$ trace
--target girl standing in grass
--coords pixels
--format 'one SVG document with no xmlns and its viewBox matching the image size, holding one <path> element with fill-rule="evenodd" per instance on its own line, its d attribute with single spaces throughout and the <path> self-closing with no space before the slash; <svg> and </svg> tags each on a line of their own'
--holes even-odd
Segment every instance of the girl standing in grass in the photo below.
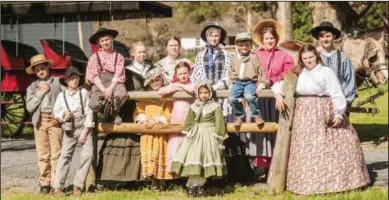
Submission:
<svg viewBox="0 0 389 200">
<path fill-rule="evenodd" d="M 197 99 L 191 106 L 185 121 L 182 133 L 186 136 L 179 146 L 173 159 L 171 172 L 183 177 L 189 177 L 187 184 L 187 195 L 200 196 L 206 194 L 203 187 L 209 177 L 221 177 L 226 174 L 226 163 L 222 154 L 222 150 L 223 142 L 227 137 L 226 129 L 222 109 L 219 103 L 212 100 L 212 88 L 210 84 L 206 82 L 201 82 L 197 85 L 196 92 Z"/>
<path fill-rule="evenodd" d="M 157 93 L 161 95 L 165 95 L 180 91 L 184 91 L 190 94 L 193 94 L 195 89 L 195 85 L 191 83 L 189 79 L 190 73 L 190 64 L 185 61 L 181 61 L 175 65 L 174 70 L 174 75 L 172 79 L 172 83 L 165 87 L 161 88 Z M 193 100 L 189 99 L 174 99 L 173 102 L 174 106 L 172 111 L 171 124 L 183 124 L 185 120 L 185 115 L 186 117 L 192 102 L 193 104 Z M 168 142 L 168 170 L 172 169 L 171 168 L 171 163 L 177 149 L 177 148 L 182 141 L 184 137 L 179 133 L 174 135 L 169 135 Z"/>
</svg>

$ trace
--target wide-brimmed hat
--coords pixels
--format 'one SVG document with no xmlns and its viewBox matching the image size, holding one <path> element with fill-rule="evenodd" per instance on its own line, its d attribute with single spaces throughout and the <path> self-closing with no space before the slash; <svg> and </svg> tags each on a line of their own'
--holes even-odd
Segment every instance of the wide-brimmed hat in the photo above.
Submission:
<svg viewBox="0 0 389 200">
<path fill-rule="evenodd" d="M 98 44 L 97 39 L 98 41 L 99 37 L 106 36 L 104 35 L 109 35 L 113 37 L 114 38 L 118 35 L 118 31 L 111 29 L 109 29 L 102 27 L 100 28 L 89 38 L 89 42 L 92 44 Z"/>
<path fill-rule="evenodd" d="M 47 59 L 44 54 L 39 54 L 37 55 L 36 55 L 32 57 L 31 56 L 30 63 L 30 67 L 29 65 L 26 69 L 27 74 L 35 74 L 33 67 L 40 64 L 46 63 L 50 65 L 50 66 L 52 65 L 52 61 Z"/>
<path fill-rule="evenodd" d="M 220 41 L 220 43 L 223 43 L 225 38 L 226 38 L 227 32 L 220 26 L 219 26 L 217 22 L 210 22 L 208 23 L 207 23 L 201 32 L 201 35 L 200 35 L 202 39 L 206 44 L 207 42 L 206 36 L 206 32 L 209 28 L 213 27 L 222 29 L 221 30 Z"/>
<path fill-rule="evenodd" d="M 64 81 L 67 79 L 72 75 L 75 74 L 79 76 L 80 76 L 80 78 L 79 85 L 83 85 L 84 79 L 83 80 L 83 75 L 78 69 L 78 68 L 71 66 L 68 68 L 67 69 L 64 74 L 64 77 L 59 79 L 59 81 L 62 85 L 67 86 L 67 83 Z"/>
<path fill-rule="evenodd" d="M 236 43 L 240 41 L 252 41 L 252 38 L 251 33 L 247 32 L 241 32 L 243 33 L 239 33 L 236 35 L 235 42 Z"/>
<path fill-rule="evenodd" d="M 311 30 L 311 34 L 314 38 L 318 39 L 319 35 L 320 32 L 324 30 L 333 33 L 335 37 L 335 39 L 338 39 L 341 35 L 341 31 L 339 29 L 335 28 L 331 22 L 325 21 L 321 23 L 320 24 L 320 25 L 316 27 L 315 27 Z"/>
<path fill-rule="evenodd" d="M 157 77 L 158 76 L 162 75 L 161 78 L 162 78 L 164 83 L 166 83 L 166 82 L 163 75 L 164 74 L 164 70 L 160 67 L 154 67 L 145 74 L 145 78 L 144 85 L 146 87 L 150 81 Z"/>
<path fill-rule="evenodd" d="M 285 41 L 279 44 L 279 47 L 281 47 L 288 50 L 293 51 L 299 51 L 303 46 L 307 44 L 308 43 L 301 42 L 303 41 L 291 40 L 287 40 L 289 41 Z"/>
<path fill-rule="evenodd" d="M 266 27 L 272 27 L 276 30 L 278 37 L 278 39 L 277 44 L 284 39 L 285 35 L 283 26 L 279 23 L 276 21 L 272 19 L 265 19 L 267 20 L 262 20 L 262 21 L 256 24 L 252 32 L 253 41 L 258 45 L 263 47 L 263 43 L 261 33 L 262 29 Z"/>
</svg>

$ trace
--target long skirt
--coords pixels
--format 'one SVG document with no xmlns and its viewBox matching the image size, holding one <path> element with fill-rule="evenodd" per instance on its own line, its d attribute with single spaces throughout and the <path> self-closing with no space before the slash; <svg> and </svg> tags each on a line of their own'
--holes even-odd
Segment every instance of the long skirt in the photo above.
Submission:
<svg viewBox="0 0 389 200">
<path fill-rule="evenodd" d="M 246 152 L 248 156 L 253 157 L 253 163 L 255 167 L 260 167 L 269 168 L 271 163 L 270 163 L 276 138 L 276 134 L 272 133 L 246 133 L 242 139 L 244 143 L 245 141 L 246 147 Z M 259 98 L 258 102 L 261 113 L 262 118 L 267 122 L 278 122 L 278 112 L 275 107 L 275 99 L 265 98 Z M 246 106 L 246 121 L 252 121 L 250 114 L 250 109 Z"/>
<path fill-rule="evenodd" d="M 215 130 L 215 125 L 211 123 L 199 123 L 198 130 L 196 134 L 191 138 L 185 137 L 181 144 L 180 144 L 174 157 L 172 165 L 171 172 L 176 174 L 182 177 L 197 176 L 206 177 L 204 178 L 213 177 L 221 177 L 226 174 L 226 163 L 222 154 L 221 145 L 222 141 L 218 139 Z"/>
<path fill-rule="evenodd" d="M 99 158 L 99 162 L 97 168 L 97 176 L 99 180 L 109 181 L 107 180 L 116 181 L 127 181 L 142 180 L 140 173 L 141 166 L 140 163 L 141 156 L 140 149 L 140 136 L 133 134 L 109 134 L 105 139 L 100 151 Z M 133 113 L 136 107 L 136 101 L 126 101 L 121 110 L 121 115 L 124 122 L 133 122 Z"/>
<path fill-rule="evenodd" d="M 172 175 L 169 172 L 167 168 L 168 158 L 168 140 L 166 135 L 161 135 L 143 134 L 141 137 L 140 147 L 141 145 L 141 168 L 142 168 L 141 172 L 143 177 L 152 177 L 158 179 L 172 179 Z"/>
<path fill-rule="evenodd" d="M 253 175 L 253 170 L 251 166 L 249 158 L 246 155 L 246 147 L 244 142 L 243 142 L 241 137 L 245 134 L 235 133 L 228 133 L 229 137 L 225 140 L 224 145 L 224 155 L 227 166 L 227 175 L 226 177 L 227 181 L 236 182 L 240 182 L 242 183 L 251 180 Z M 226 123 L 233 122 L 235 119 L 233 114 L 231 105 L 228 103 L 227 99 L 219 99 L 219 103 L 221 103 L 223 109 L 224 117 Z"/>
<path fill-rule="evenodd" d="M 171 170 L 171 166 L 174 156 L 177 151 L 177 149 L 179 145 L 184 139 L 184 135 L 180 134 L 173 135 L 169 135 L 168 138 L 168 159 L 167 168 L 169 172 Z"/>
<path fill-rule="evenodd" d="M 287 175 L 287 190 L 300 194 L 316 194 L 340 192 L 356 189 L 365 186 L 370 183 L 370 179 L 365 162 L 363 153 L 358 136 L 355 130 L 349 122 L 347 118 L 345 118 L 340 128 L 335 128 L 327 124 L 332 121 L 332 103 L 329 97 L 301 97 L 296 100 L 296 104 L 293 122 L 290 151 Z"/>
</svg>

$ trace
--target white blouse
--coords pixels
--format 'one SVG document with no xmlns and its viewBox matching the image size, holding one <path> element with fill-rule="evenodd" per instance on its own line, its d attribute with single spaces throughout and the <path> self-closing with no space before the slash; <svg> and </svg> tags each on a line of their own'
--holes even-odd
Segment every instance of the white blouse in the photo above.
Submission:
<svg viewBox="0 0 389 200">
<path fill-rule="evenodd" d="M 330 68 L 322 65 L 323 64 L 318 64 L 314 69 L 310 70 L 304 68 L 298 77 L 297 84 L 296 93 L 299 95 L 308 95 L 329 96 L 332 101 L 334 109 L 333 113 L 335 117 L 341 118 L 344 113 L 346 109 L 346 100 L 343 93 L 338 79 L 334 71 Z"/>
</svg>

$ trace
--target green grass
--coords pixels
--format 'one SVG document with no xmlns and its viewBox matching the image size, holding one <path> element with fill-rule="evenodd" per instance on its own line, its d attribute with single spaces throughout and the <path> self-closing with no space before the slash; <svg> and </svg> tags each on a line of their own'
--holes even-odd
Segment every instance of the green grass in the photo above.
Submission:
<svg viewBox="0 0 389 200">
<path fill-rule="evenodd" d="M 340 200 L 360 200 L 364 199 L 369 200 L 379 200 L 388 199 L 388 189 L 381 187 L 372 187 L 362 191 L 351 192 L 326 195 L 319 195 L 303 196 L 297 195 L 287 192 L 281 195 L 269 195 L 264 187 L 250 186 L 251 187 L 241 186 L 235 186 L 222 190 L 218 190 L 218 194 L 213 193 L 209 196 L 195 199 L 216 199 L 235 200 L 258 199 L 287 200 L 325 200 L 329 199 Z M 68 194 L 64 197 L 60 198 L 49 195 L 43 195 L 32 193 L 6 193 L 1 195 L 1 199 L 13 199 L 17 200 L 32 199 L 40 199 L 44 200 L 55 199 L 71 199 L 94 200 L 100 200 L 113 199 L 117 200 L 128 199 L 140 199 L 145 200 L 150 199 L 187 199 L 183 189 L 179 188 L 164 192 L 153 192 L 147 189 L 136 191 L 111 191 L 91 193 L 82 195 L 80 198 L 76 198 Z"/>
<path fill-rule="evenodd" d="M 387 147 L 388 135 L 388 89 L 387 85 L 381 88 L 385 91 L 385 94 L 377 99 L 376 98 L 375 105 L 369 103 L 362 106 L 365 107 L 374 107 L 379 109 L 381 111 L 377 114 L 373 115 L 374 114 L 356 113 L 350 113 L 350 120 L 353 125 L 358 133 L 359 136 L 362 142 L 370 143 L 376 146 L 381 145 L 383 142 Z M 373 89 L 368 91 L 359 92 L 359 97 L 354 102 L 354 106 L 357 101 L 362 100 L 366 98 L 370 95 L 376 93 L 379 89 Z"/>
</svg>

